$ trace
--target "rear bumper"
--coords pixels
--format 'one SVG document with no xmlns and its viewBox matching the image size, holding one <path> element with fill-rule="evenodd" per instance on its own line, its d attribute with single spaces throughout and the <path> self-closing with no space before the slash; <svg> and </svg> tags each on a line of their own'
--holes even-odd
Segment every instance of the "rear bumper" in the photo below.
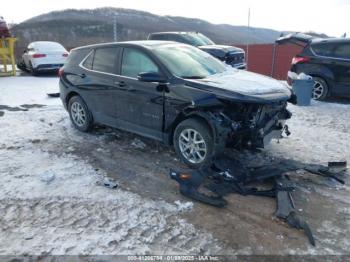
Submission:
<svg viewBox="0 0 350 262">
<path fill-rule="evenodd" d="M 37 65 L 34 69 L 37 71 L 55 71 L 60 69 L 64 64 L 39 64 L 41 65 Z"/>
</svg>

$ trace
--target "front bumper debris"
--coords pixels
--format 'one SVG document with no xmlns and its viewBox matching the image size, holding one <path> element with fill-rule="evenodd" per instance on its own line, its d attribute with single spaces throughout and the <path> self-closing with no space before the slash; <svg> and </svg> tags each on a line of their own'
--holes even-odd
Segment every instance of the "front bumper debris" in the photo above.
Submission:
<svg viewBox="0 0 350 262">
<path fill-rule="evenodd" d="M 185 196 L 209 205 L 222 208 L 228 204 L 224 197 L 231 193 L 237 193 L 243 195 L 251 195 L 268 197 L 276 199 L 277 205 L 275 216 L 283 220 L 292 227 L 303 230 L 308 238 L 311 244 L 315 246 L 315 241 L 311 230 L 307 222 L 302 219 L 295 208 L 292 195 L 295 190 L 295 186 L 285 173 L 296 171 L 302 169 L 316 175 L 332 178 L 341 183 L 345 183 L 342 178 L 346 171 L 346 162 L 330 162 L 327 166 L 311 164 L 307 164 L 292 160 L 284 159 L 274 164 L 268 163 L 259 167 L 249 168 L 244 166 L 240 161 L 221 156 L 215 158 L 209 166 L 205 166 L 198 170 L 190 170 L 183 172 L 170 170 L 170 177 L 178 182 L 180 187 L 180 192 Z M 258 188 L 249 186 L 250 183 L 262 182 L 270 179 L 274 179 L 274 185 L 271 189 L 265 190 L 259 190 Z M 211 192 L 211 195 L 200 192 L 202 187 Z"/>
</svg>

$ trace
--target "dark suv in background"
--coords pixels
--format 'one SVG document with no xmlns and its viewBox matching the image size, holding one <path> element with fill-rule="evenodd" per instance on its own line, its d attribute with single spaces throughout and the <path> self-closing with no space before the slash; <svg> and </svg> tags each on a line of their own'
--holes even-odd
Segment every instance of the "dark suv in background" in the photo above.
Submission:
<svg viewBox="0 0 350 262">
<path fill-rule="evenodd" d="M 244 50 L 240 48 L 232 46 L 222 45 L 218 45 L 204 35 L 200 33 L 196 32 L 160 32 L 156 33 L 149 34 L 148 40 L 152 40 L 173 41 L 187 44 L 198 47 L 200 49 L 210 54 L 229 65 L 239 69 L 246 69 L 245 54 Z"/>
<path fill-rule="evenodd" d="M 292 59 L 291 71 L 298 74 L 303 72 L 314 77 L 315 83 L 313 91 L 313 98 L 317 100 L 323 100 L 329 96 L 350 96 L 350 39 L 342 38 L 330 38 L 322 39 L 303 34 L 297 33 L 279 38 L 276 42 L 279 44 L 291 43 L 302 46 L 303 48 L 302 52 Z"/>
</svg>

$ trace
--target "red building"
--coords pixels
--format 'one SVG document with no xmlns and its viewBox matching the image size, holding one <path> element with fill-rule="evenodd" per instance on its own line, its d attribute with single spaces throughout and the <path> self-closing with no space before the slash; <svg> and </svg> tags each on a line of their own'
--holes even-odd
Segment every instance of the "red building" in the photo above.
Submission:
<svg viewBox="0 0 350 262">
<path fill-rule="evenodd" d="M 290 69 L 292 58 L 297 54 L 301 52 L 301 47 L 294 45 L 276 45 L 275 50 L 275 62 L 273 62 L 274 44 L 257 44 L 255 45 L 249 45 L 248 50 L 248 70 L 251 71 L 273 77 L 277 79 L 284 80 L 287 78 L 287 73 Z M 239 47 L 244 49 L 247 54 L 247 46 L 240 45 Z"/>
</svg>

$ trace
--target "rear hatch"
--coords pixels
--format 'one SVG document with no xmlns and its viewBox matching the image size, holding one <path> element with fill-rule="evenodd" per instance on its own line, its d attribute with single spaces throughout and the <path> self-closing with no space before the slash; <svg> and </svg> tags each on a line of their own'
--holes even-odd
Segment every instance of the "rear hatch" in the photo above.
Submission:
<svg viewBox="0 0 350 262">
<path fill-rule="evenodd" d="M 306 34 L 300 33 L 293 33 L 285 36 L 282 36 L 275 41 L 277 45 L 278 44 L 287 44 L 289 43 L 301 46 L 305 46 L 311 43 L 312 40 L 316 38 L 314 37 Z"/>
</svg>

